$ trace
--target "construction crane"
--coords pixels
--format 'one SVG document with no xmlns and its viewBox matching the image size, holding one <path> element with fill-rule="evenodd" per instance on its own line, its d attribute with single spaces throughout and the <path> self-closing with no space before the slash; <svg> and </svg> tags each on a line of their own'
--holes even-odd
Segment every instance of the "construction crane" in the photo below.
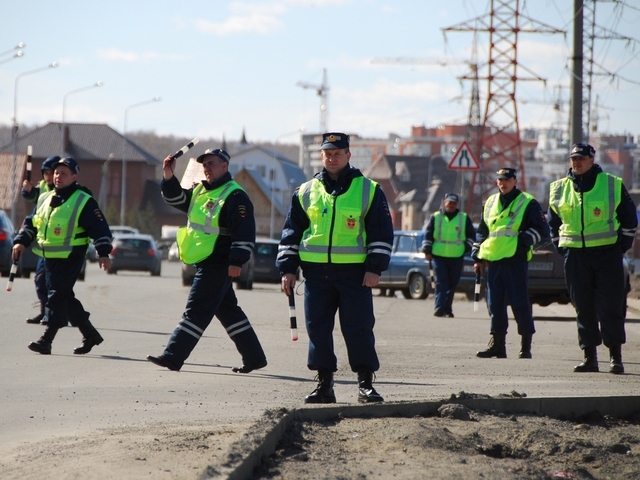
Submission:
<svg viewBox="0 0 640 480">
<path fill-rule="evenodd" d="M 327 78 L 327 71 L 325 67 L 323 70 L 323 77 L 321 85 L 316 85 L 301 81 L 297 82 L 296 85 L 304 89 L 310 89 L 315 90 L 320 99 L 320 128 L 321 132 L 328 132 L 328 96 L 329 88 Z"/>
</svg>

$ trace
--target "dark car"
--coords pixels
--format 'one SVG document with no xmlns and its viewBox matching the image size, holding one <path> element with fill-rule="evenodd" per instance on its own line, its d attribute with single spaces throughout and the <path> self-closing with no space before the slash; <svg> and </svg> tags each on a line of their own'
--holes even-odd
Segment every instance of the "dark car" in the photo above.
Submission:
<svg viewBox="0 0 640 480">
<path fill-rule="evenodd" d="M 405 298 L 418 299 L 425 299 L 431 291 L 429 263 L 420 249 L 424 235 L 424 231 L 413 230 L 411 231 L 395 231 L 393 247 L 389 267 L 386 271 L 382 272 L 378 286 L 381 290 L 383 295 L 388 291 L 393 294 L 395 290 L 400 290 Z"/>
<path fill-rule="evenodd" d="M 12 252 L 14 233 L 15 233 L 13 225 L 9 217 L 5 211 L 0 210 L 0 273 L 2 277 L 8 277 L 12 266 Z"/>
<path fill-rule="evenodd" d="M 233 280 L 235 281 L 237 289 L 246 289 L 250 290 L 253 288 L 254 274 L 254 265 L 255 261 L 253 255 L 251 255 L 249 261 L 242 265 L 241 275 Z M 195 265 L 189 265 L 182 263 L 182 283 L 184 286 L 188 286 L 192 285 L 196 271 Z"/>
<path fill-rule="evenodd" d="M 161 260 L 154 240 L 152 236 L 143 234 L 119 234 L 113 241 L 113 248 L 110 254 L 111 266 L 106 272 L 110 274 L 116 274 L 119 270 L 148 271 L 153 276 L 160 276 L 161 272 Z"/>
<path fill-rule="evenodd" d="M 254 282 L 277 283 L 281 282 L 281 276 L 279 271 L 275 264 L 278 251 L 279 241 L 267 238 L 256 238 L 255 247 L 253 252 L 254 260 Z"/>
<path fill-rule="evenodd" d="M 563 264 L 565 259 L 556 252 L 551 244 L 547 242 L 534 248 L 532 258 L 528 265 L 528 273 L 529 285 L 528 289 L 530 302 L 542 306 L 547 306 L 555 302 L 562 304 L 570 303 L 569 295 L 565 284 Z M 457 290 L 465 293 L 469 300 L 473 299 L 475 279 L 473 268 L 473 260 L 469 257 L 465 257 L 463 273 Z M 486 287 L 486 278 L 482 278 L 481 295 L 483 298 Z"/>
</svg>

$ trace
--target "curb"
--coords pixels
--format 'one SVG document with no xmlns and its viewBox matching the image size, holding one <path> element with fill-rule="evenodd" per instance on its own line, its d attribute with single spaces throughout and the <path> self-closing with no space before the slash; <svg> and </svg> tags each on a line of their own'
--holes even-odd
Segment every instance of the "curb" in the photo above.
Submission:
<svg viewBox="0 0 640 480">
<path fill-rule="evenodd" d="M 593 412 L 616 417 L 626 417 L 640 410 L 640 396 L 576 397 L 547 397 L 529 398 L 516 396 L 500 397 L 480 396 L 461 392 L 457 398 L 455 394 L 445 400 L 420 402 L 395 402 L 376 405 L 358 405 L 320 406 L 290 410 L 282 409 L 275 411 L 267 410 L 259 420 L 236 442 L 229 449 L 226 462 L 220 466 L 209 465 L 198 479 L 203 480 L 209 479 L 246 480 L 252 478 L 254 468 L 260 465 L 263 458 L 274 453 L 278 444 L 294 421 L 309 422 L 320 422 L 339 417 L 348 418 L 358 417 L 377 418 L 400 416 L 407 417 L 433 415 L 443 404 L 460 404 L 472 410 L 487 411 L 496 414 L 535 414 L 563 420 L 576 419 Z"/>
</svg>

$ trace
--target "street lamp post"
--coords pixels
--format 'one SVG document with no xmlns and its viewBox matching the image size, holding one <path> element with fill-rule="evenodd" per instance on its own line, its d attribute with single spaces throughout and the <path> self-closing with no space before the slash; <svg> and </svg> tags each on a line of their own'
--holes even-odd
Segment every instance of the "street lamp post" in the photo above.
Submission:
<svg viewBox="0 0 640 480">
<path fill-rule="evenodd" d="M 121 204 L 120 217 L 121 225 L 125 225 L 126 199 L 126 159 L 125 155 L 126 135 L 128 114 L 129 110 L 155 102 L 160 101 L 161 97 L 157 96 L 149 100 L 130 105 L 125 109 L 124 118 L 122 149 L 122 168 L 121 191 Z"/>
<path fill-rule="evenodd" d="M 17 133 L 18 129 L 17 108 L 17 101 L 18 83 L 21 77 L 33 74 L 52 68 L 56 68 L 59 64 L 57 62 L 53 62 L 47 66 L 17 74 L 14 85 L 14 109 L 12 133 L 13 153 L 12 157 L 11 178 L 11 221 L 15 226 L 16 206 L 16 196 L 17 192 L 15 175 L 16 177 L 17 145 Z"/>
<path fill-rule="evenodd" d="M 15 50 L 19 50 L 26 47 L 26 45 L 22 42 L 21 42 L 17 44 L 17 45 L 10 49 L 2 52 L 0 52 L 0 56 L 3 56 L 12 52 Z"/>
<path fill-rule="evenodd" d="M 19 58 L 23 56 L 25 54 L 21 51 L 19 51 L 15 53 L 15 54 L 8 58 L 0 61 L 0 64 L 6 63 L 16 58 Z"/>
<path fill-rule="evenodd" d="M 63 98 L 62 113 L 62 148 L 67 154 L 66 147 L 64 139 L 65 138 L 66 116 L 66 102 L 69 95 L 84 91 L 96 87 L 103 87 L 103 81 L 98 81 L 91 85 L 73 90 L 66 93 Z"/>
</svg>

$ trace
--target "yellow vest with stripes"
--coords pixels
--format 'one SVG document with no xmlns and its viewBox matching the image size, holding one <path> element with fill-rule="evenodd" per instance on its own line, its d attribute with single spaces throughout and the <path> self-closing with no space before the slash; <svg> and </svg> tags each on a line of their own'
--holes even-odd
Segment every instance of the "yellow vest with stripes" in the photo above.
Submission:
<svg viewBox="0 0 640 480">
<path fill-rule="evenodd" d="M 621 201 L 622 187 L 622 179 L 613 175 L 603 172 L 597 175 L 595 184 L 591 191 L 581 193 L 574 191 L 573 182 L 569 177 L 551 183 L 550 190 L 550 207 L 560 217 L 563 222 L 559 230 L 559 246 L 569 248 L 595 247 L 615 244 L 618 239 L 618 232 L 620 225 L 615 212 Z"/>
<path fill-rule="evenodd" d="M 338 196 L 334 196 L 326 192 L 325 188 L 320 180 L 314 179 L 301 185 L 297 197 L 311 224 L 304 233 L 299 248 L 300 259 L 305 262 L 318 263 L 332 263 L 341 264 L 364 263 L 367 256 L 367 243 L 364 219 L 372 203 L 377 183 L 365 177 L 360 176 L 353 179 L 349 188 L 346 192 Z"/>
<path fill-rule="evenodd" d="M 36 242 L 33 248 L 34 253 L 45 258 L 68 258 L 74 246 L 87 246 L 90 242 L 89 236 L 79 236 L 86 231 L 78 225 L 81 211 L 91 197 L 88 193 L 77 189 L 64 203 L 54 209 L 49 206 L 51 198 L 55 195 L 55 191 L 49 191 L 39 196 L 32 222 L 37 231 Z"/>
<path fill-rule="evenodd" d="M 432 254 L 438 256 L 449 258 L 458 258 L 464 255 L 466 234 L 466 223 L 467 217 L 466 213 L 458 212 L 456 216 L 450 219 L 447 215 L 439 211 L 434 214 L 434 226 L 433 237 Z"/>
<path fill-rule="evenodd" d="M 233 179 L 221 186 L 212 190 L 207 190 L 201 183 L 193 189 L 188 211 L 188 224 L 178 229 L 176 237 L 180 259 L 186 264 L 195 264 L 207 258 L 213 251 L 217 240 L 220 235 L 230 235 L 229 229 L 219 227 L 219 218 L 220 212 L 226 200 L 232 192 L 243 189 Z"/>
<path fill-rule="evenodd" d="M 503 209 L 499 198 L 501 194 L 497 193 L 488 198 L 485 204 L 483 212 L 483 218 L 489 230 L 489 235 L 479 247 L 478 258 L 489 261 L 495 261 L 512 257 L 517 250 L 519 230 L 522 223 L 527 205 L 535 198 L 526 192 L 522 192 L 509 203 L 508 209 Z M 532 258 L 531 248 L 527 255 L 527 261 Z"/>
</svg>

